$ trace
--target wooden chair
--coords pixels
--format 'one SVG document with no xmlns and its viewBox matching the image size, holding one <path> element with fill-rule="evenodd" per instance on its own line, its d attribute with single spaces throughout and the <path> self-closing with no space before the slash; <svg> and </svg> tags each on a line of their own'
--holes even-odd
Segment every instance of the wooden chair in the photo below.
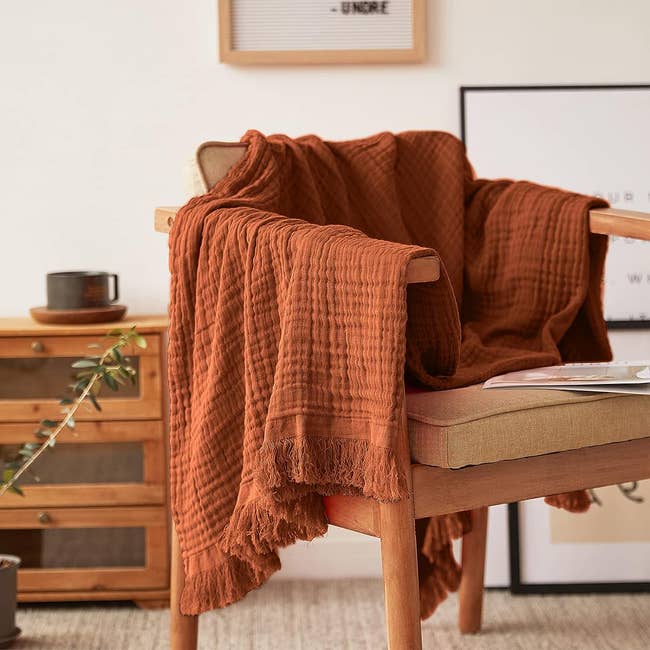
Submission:
<svg viewBox="0 0 650 650">
<path fill-rule="evenodd" d="M 473 529 L 462 541 L 463 574 L 459 596 L 459 628 L 462 633 L 477 633 L 481 625 L 488 507 L 558 493 L 650 478 L 650 401 L 643 396 L 579 395 L 557 391 L 484 391 L 478 386 L 448 391 L 420 393 L 406 396 L 400 454 L 408 479 L 410 499 L 388 505 L 359 497 L 335 496 L 325 499 L 329 523 L 381 539 L 381 547 L 388 645 L 391 650 L 419 650 L 421 646 L 415 528 L 415 519 L 471 509 Z M 198 195 L 214 185 L 245 152 L 244 144 L 207 142 L 198 149 L 190 177 L 192 192 Z M 198 617 L 183 616 L 178 609 L 183 582 L 183 564 L 175 532 L 172 547 L 171 608 L 171 650 L 195 650 L 197 642 Z M 590 212 L 590 230 L 595 233 L 650 240 L 650 214 L 612 209 L 598 209 Z M 409 267 L 409 283 L 436 281 L 440 273 L 434 258 L 420 258 Z M 155 212 L 155 229 L 167 233 L 172 225 L 177 208 L 158 208 Z"/>
</svg>

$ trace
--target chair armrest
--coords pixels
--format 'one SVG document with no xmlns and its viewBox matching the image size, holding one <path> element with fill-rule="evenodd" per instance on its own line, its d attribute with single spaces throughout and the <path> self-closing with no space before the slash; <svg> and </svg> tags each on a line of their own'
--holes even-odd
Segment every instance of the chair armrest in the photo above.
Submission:
<svg viewBox="0 0 650 650">
<path fill-rule="evenodd" d="M 650 213 L 610 208 L 608 209 L 594 209 L 590 211 L 590 231 L 594 233 L 619 236 L 644 240 L 650 240 Z"/>
<path fill-rule="evenodd" d="M 412 259 L 407 268 L 407 283 L 411 284 L 431 282 L 438 280 L 440 276 L 440 263 L 437 257 L 427 256 Z M 176 215 L 179 209 L 178 207 L 159 207 L 155 209 L 154 218 L 154 226 L 156 231 L 164 233 L 169 233 L 173 224 Z"/>
</svg>

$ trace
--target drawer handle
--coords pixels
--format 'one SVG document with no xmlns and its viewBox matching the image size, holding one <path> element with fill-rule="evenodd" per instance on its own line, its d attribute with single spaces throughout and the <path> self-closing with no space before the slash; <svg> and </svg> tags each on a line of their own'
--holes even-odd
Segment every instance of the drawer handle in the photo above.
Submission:
<svg viewBox="0 0 650 650">
<path fill-rule="evenodd" d="M 35 341 L 31 343 L 31 348 L 33 352 L 37 353 L 41 353 L 43 352 L 45 348 L 44 344 L 40 341 Z"/>
<path fill-rule="evenodd" d="M 38 515 L 38 519 L 39 523 L 44 524 L 52 523 L 51 522 L 51 516 L 46 512 L 39 512 Z"/>
</svg>

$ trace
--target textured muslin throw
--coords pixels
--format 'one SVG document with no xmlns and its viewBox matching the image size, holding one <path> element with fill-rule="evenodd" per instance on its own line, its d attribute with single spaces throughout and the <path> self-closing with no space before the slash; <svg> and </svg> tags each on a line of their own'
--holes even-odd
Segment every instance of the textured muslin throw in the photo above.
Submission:
<svg viewBox="0 0 650 650">
<path fill-rule="evenodd" d="M 397 459 L 405 381 L 438 390 L 474 384 L 502 372 L 562 362 L 608 360 L 610 352 L 601 306 L 601 284 L 607 238 L 588 234 L 588 209 L 604 205 L 600 200 L 525 182 L 476 180 L 460 140 L 441 132 L 384 133 L 366 139 L 333 143 L 311 136 L 294 139 L 251 131 L 243 137 L 247 152 L 207 194 L 192 199 L 179 212 L 170 234 L 171 284 L 169 362 L 171 409 L 171 501 L 186 574 L 180 609 L 190 615 L 234 602 L 262 583 L 279 568 L 278 547 L 325 533 L 324 494 L 352 494 L 388 502 L 407 496 L 405 472 Z M 422 616 L 428 616 L 460 580 L 450 541 L 468 531 L 469 516 L 463 513 L 417 521 Z M 406 269 L 411 259 L 436 254 L 443 263 L 440 281 L 406 286 Z M 579 511 L 588 505 L 584 492 L 550 497 L 553 504 Z"/>
</svg>

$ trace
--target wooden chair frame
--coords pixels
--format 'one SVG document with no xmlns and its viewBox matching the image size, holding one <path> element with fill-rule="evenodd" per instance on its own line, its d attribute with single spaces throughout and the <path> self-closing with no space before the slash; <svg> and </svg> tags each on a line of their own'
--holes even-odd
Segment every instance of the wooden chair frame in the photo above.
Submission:
<svg viewBox="0 0 650 650">
<path fill-rule="evenodd" d="M 477 633 L 481 627 L 488 506 L 519 501 L 578 489 L 591 488 L 650 478 L 650 437 L 641 439 L 456 469 L 433 467 L 411 463 L 408 439 L 406 410 L 404 405 L 399 451 L 399 458 L 408 479 L 409 497 L 397 503 L 381 503 L 360 497 L 336 496 L 326 498 L 326 512 L 330 524 L 380 538 L 388 644 L 389 650 L 422 650 L 420 621 L 415 526 L 416 519 L 466 510 L 471 510 L 473 529 L 462 541 L 462 578 L 459 593 L 459 628 L 462 633 Z M 171 650 L 196 650 L 198 636 L 198 617 L 181 615 L 179 604 L 184 579 L 182 558 L 175 530 L 172 535 L 171 614 Z M 650 214 L 613 209 L 599 209 L 590 211 L 590 231 L 596 233 L 650 240 Z M 437 258 L 419 258 L 409 268 L 408 283 L 436 281 L 440 275 Z M 243 145 L 227 143 L 209 143 L 197 151 L 198 160 L 216 147 L 230 148 L 230 160 L 216 172 L 219 177 L 243 154 Z M 155 212 L 155 228 L 161 232 L 169 232 L 178 208 L 158 208 Z M 210 186 L 220 178 L 207 179 L 200 164 L 206 186 Z"/>
</svg>

